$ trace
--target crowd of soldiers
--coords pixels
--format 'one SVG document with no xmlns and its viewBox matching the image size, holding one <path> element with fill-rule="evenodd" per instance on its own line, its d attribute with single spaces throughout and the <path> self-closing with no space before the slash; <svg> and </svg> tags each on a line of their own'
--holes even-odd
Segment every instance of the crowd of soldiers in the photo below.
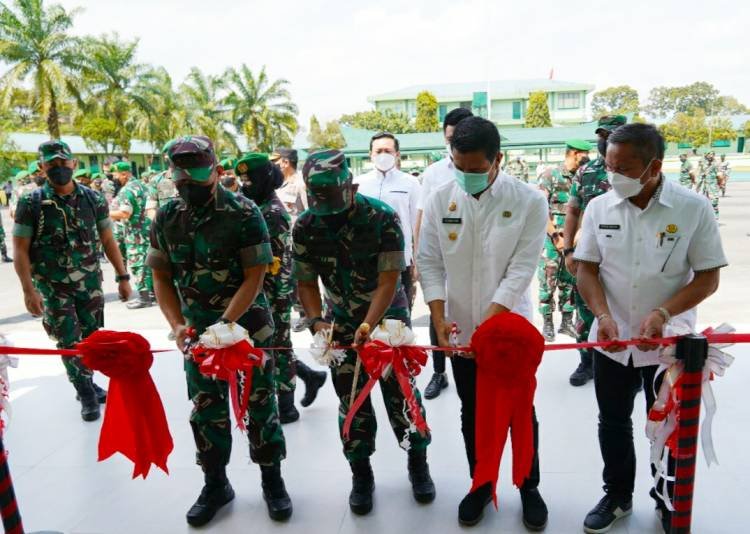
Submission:
<svg viewBox="0 0 750 534">
<path fill-rule="evenodd" d="M 729 180 L 731 171 L 730 163 L 726 159 L 725 155 L 721 154 L 717 162 L 715 153 L 711 151 L 701 157 L 696 155 L 698 159 L 697 169 L 686 153 L 680 155 L 680 171 L 679 180 L 680 184 L 705 196 L 710 200 L 717 220 L 719 216 L 719 198 L 725 196 L 727 184 Z"/>
<path fill-rule="evenodd" d="M 454 300 L 470 299 L 472 308 L 461 322 L 478 326 L 481 317 L 512 310 L 531 317 L 524 304 L 535 267 L 539 280 L 539 310 L 544 318 L 543 335 L 550 341 L 556 336 L 551 314 L 557 307 L 563 314 L 559 331 L 587 342 L 594 317 L 576 288 L 574 253 L 584 210 L 591 201 L 611 189 L 605 158 L 608 137 L 627 122 L 623 115 L 602 117 L 596 129 L 598 156 L 590 162 L 591 143 L 568 140 L 563 163 L 542 173 L 537 187 L 527 186 L 501 170 L 500 138 L 495 125 L 462 109 L 447 115 L 443 130 L 452 152 L 426 172 L 421 183 L 398 169 L 399 149 L 397 137 L 387 132 L 374 135 L 369 146 L 375 170 L 354 180 L 342 151 L 324 150 L 310 153 L 300 174 L 296 151 L 282 148 L 271 154 L 252 152 L 220 160 L 209 138 L 197 135 L 176 138 L 162 147 L 168 170 L 136 177 L 130 161 L 115 162 L 96 175 L 79 168 L 67 144 L 55 139 L 39 146 L 39 160 L 16 179 L 29 182 L 14 204 L 14 260 L 28 311 L 43 318 L 43 326 L 59 348 L 69 348 L 105 324 L 100 257 L 112 263 L 121 300 L 137 294 L 127 307 L 137 309 L 158 303 L 179 349 L 189 355 L 191 330 L 201 333 L 222 323 L 244 327 L 256 347 L 273 347 L 263 365 L 254 368 L 245 418 L 251 460 L 261 467 L 263 496 L 271 519 L 284 520 L 292 515 L 292 503 L 280 471 L 287 449 L 282 426 L 300 418 L 293 402 L 297 375 L 306 383 L 302 406 L 310 405 L 328 376 L 296 360 L 291 342 L 291 312 L 295 302 L 304 310 L 303 323 L 313 335 L 326 335 L 328 342 L 351 348 L 369 340 L 373 326 L 390 317 L 410 326 L 418 251 L 425 300 L 430 307 L 433 342 L 447 348 L 450 341 L 444 306 L 448 302 L 457 318 L 463 312 Z M 187 357 L 184 365 L 189 396 L 194 406 L 189 419 L 206 484 L 186 517 L 191 526 L 205 525 L 235 495 L 226 473 L 232 446 L 228 383 L 202 375 L 194 359 Z M 370 458 L 375 449 L 376 419 L 369 398 L 355 414 L 349 433 L 343 433 L 344 418 L 368 379 L 356 350 L 345 349 L 343 360 L 329 370 L 339 402 L 338 419 L 343 451 L 352 471 L 351 511 L 366 515 L 373 507 L 374 479 Z M 407 468 L 415 501 L 432 502 L 436 494 L 426 458 L 431 433 L 418 431 L 407 415 L 407 403 L 395 372 L 379 380 L 391 428 L 408 457 Z M 452 365 L 462 407 L 462 428 L 471 474 L 476 462 L 474 430 L 476 367 L 470 359 L 454 358 Z M 93 373 L 76 357 L 62 360 L 81 403 L 81 417 L 86 421 L 98 420 L 107 392 L 93 383 Z M 538 424 L 534 413 L 534 466 L 520 489 L 524 525 L 535 531 L 547 526 L 547 508 L 539 492 Z M 488 486 L 469 493 L 459 507 L 459 521 L 466 525 L 477 524 L 492 495 Z M 581 350 L 581 362 L 570 378 L 571 385 L 582 385 L 593 377 L 593 350 Z M 466 257 L 476 258 L 471 277 L 494 276 L 480 297 L 476 280 L 467 278 Z M 467 238 L 474 223 L 499 238 L 483 243 Z M 431 399 L 448 385 L 443 370 L 436 369 Z M 528 182 L 528 170 L 518 158 L 507 166 Z M 421 395 L 412 378 L 417 408 L 425 415 Z M 458 344 L 467 343 L 472 331 L 456 332 Z"/>
</svg>

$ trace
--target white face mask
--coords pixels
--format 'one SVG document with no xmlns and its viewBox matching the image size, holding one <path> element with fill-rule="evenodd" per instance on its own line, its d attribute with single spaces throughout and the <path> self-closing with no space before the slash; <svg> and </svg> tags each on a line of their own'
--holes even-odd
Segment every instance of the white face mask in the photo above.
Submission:
<svg viewBox="0 0 750 534">
<path fill-rule="evenodd" d="M 374 164 L 377 169 L 384 173 L 388 171 L 394 167 L 396 163 L 396 157 L 392 154 L 386 152 L 382 152 L 384 153 L 377 154 L 373 159 Z"/>
<path fill-rule="evenodd" d="M 637 178 L 632 178 L 619 173 L 608 171 L 607 173 L 609 181 L 615 193 L 619 198 L 624 199 L 631 198 L 638 195 L 642 190 L 644 186 L 640 181 L 647 171 L 651 164 L 654 160 L 652 159 L 647 166 L 643 173 Z"/>
</svg>

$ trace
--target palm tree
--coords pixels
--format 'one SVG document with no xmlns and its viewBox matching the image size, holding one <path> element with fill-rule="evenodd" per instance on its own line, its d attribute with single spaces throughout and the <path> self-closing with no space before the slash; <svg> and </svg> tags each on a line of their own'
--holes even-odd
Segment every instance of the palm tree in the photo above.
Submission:
<svg viewBox="0 0 750 534">
<path fill-rule="evenodd" d="M 127 155 L 134 130 L 140 114 L 154 116 L 156 112 L 154 104 L 154 86 L 159 84 L 160 72 L 149 65 L 134 63 L 138 41 L 121 41 L 116 33 L 110 36 L 104 35 L 99 38 L 87 38 L 84 43 L 83 64 L 84 83 L 86 88 L 86 97 L 82 102 L 84 113 L 96 113 L 114 120 L 120 133 L 118 143 L 123 152 Z"/>
<path fill-rule="evenodd" d="M 136 109 L 134 125 L 135 134 L 140 138 L 149 141 L 158 152 L 167 141 L 188 132 L 187 119 L 188 113 L 181 100 L 179 94 L 174 91 L 171 78 L 164 68 L 158 68 L 153 73 L 151 80 L 142 88 L 149 101 L 149 106 L 153 113 L 147 113 Z"/>
<path fill-rule="evenodd" d="M 229 68 L 223 76 L 228 92 L 224 102 L 231 111 L 232 123 L 238 132 L 244 133 L 251 148 L 269 151 L 281 143 L 289 144 L 298 129 L 297 116 L 298 110 L 286 88 L 289 82 L 285 79 L 269 80 L 264 66 L 256 75 L 244 64 L 238 69 Z"/>
<path fill-rule="evenodd" d="M 52 138 L 60 138 L 60 126 L 59 103 L 63 97 L 78 97 L 77 74 L 80 70 L 80 53 L 77 39 L 67 35 L 77 10 L 67 12 L 59 5 L 52 5 L 45 9 L 42 0 L 14 0 L 15 11 L 0 2 L 0 59 L 12 66 L 0 79 L 1 86 L 0 101 L 3 107 L 8 105 L 14 89 L 30 78 L 34 98 L 40 113 L 45 117 L 48 131 Z"/>
<path fill-rule="evenodd" d="M 216 153 L 222 153 L 227 152 L 236 154 L 240 152 L 235 135 L 228 130 L 230 114 L 219 95 L 224 85 L 221 79 L 204 74 L 200 69 L 193 67 L 180 89 L 184 107 L 188 110 L 188 124 L 191 132 L 208 136 L 214 142 Z"/>
</svg>

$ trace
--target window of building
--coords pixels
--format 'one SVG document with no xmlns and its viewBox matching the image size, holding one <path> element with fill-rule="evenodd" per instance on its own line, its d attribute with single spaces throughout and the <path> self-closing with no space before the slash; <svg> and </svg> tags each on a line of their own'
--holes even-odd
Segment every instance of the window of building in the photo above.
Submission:
<svg viewBox="0 0 750 534">
<path fill-rule="evenodd" d="M 448 112 L 448 108 L 447 104 L 440 104 L 439 107 L 439 120 L 442 124 Z"/>
<path fill-rule="evenodd" d="M 512 119 L 515 120 L 519 120 L 523 118 L 523 106 L 521 101 L 514 101 L 512 104 Z"/>
<path fill-rule="evenodd" d="M 470 101 L 464 101 L 466 102 L 461 102 L 459 103 L 459 107 L 471 110 L 472 108 L 472 102 Z"/>
<path fill-rule="evenodd" d="M 580 109 L 580 94 L 577 92 L 562 92 L 557 94 L 557 109 Z"/>
</svg>

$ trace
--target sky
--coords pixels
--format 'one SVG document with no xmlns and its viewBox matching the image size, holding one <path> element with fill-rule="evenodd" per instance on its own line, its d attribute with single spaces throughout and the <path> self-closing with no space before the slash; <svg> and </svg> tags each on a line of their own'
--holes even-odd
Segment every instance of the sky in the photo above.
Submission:
<svg viewBox="0 0 750 534">
<path fill-rule="evenodd" d="M 554 68 L 554 79 L 595 84 L 597 90 L 628 83 L 639 91 L 643 103 L 652 87 L 706 81 L 750 106 L 750 48 L 746 37 L 750 3 L 744 0 L 714 0 L 700 3 L 681 0 L 633 0 L 618 2 L 570 0 L 519 0 L 514 2 L 485 0 L 308 0 L 295 2 L 256 0 L 58 0 L 65 8 L 82 7 L 75 20 L 74 34 L 99 34 L 117 31 L 122 39 L 139 39 L 139 61 L 165 66 L 177 86 L 194 65 L 210 74 L 220 74 L 227 67 L 246 63 L 253 71 L 265 65 L 271 77 L 288 79 L 291 96 L 300 109 L 300 122 L 306 126 L 312 113 L 325 122 L 346 113 L 372 108 L 366 97 L 414 84 L 509 79 L 546 78 Z"/>
</svg>

